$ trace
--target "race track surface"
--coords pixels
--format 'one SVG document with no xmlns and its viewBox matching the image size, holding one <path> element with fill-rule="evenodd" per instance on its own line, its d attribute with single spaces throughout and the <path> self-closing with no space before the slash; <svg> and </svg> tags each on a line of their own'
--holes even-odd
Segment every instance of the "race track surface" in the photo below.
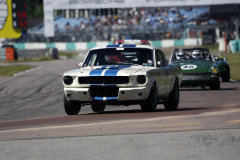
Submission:
<svg viewBox="0 0 240 160">
<path fill-rule="evenodd" d="M 64 111 L 63 104 L 63 86 L 61 81 L 62 75 L 66 70 L 78 68 L 79 59 L 72 60 L 62 60 L 38 62 L 27 62 L 38 67 L 33 71 L 21 73 L 13 77 L 0 77 L 0 148 L 1 146 L 0 156 L 6 159 L 16 159 L 17 155 L 21 159 L 26 159 L 26 155 L 33 159 L 75 159 L 78 154 L 74 155 L 68 153 L 64 155 L 58 154 L 50 157 L 50 151 L 46 149 L 42 149 L 51 146 L 52 151 L 66 148 L 61 148 L 58 143 L 60 141 L 67 147 L 75 146 L 81 148 L 89 141 L 89 145 L 84 149 L 78 157 L 89 159 L 97 159 L 97 156 L 87 156 L 87 149 L 97 145 L 96 155 L 109 150 L 112 154 L 101 155 L 99 159 L 111 159 L 111 155 L 115 153 L 115 159 L 147 159 L 145 154 L 141 150 L 145 144 L 145 151 L 151 151 L 155 154 L 147 158 L 155 160 L 158 156 L 158 150 L 166 151 L 161 155 L 166 158 L 175 159 L 183 157 L 179 159 L 207 159 L 220 159 L 228 155 L 228 159 L 234 159 L 240 156 L 240 83 L 232 81 L 230 82 L 221 82 L 221 90 L 210 90 L 207 86 L 204 91 L 200 87 L 192 88 L 181 88 L 180 93 L 180 102 L 178 111 L 165 111 L 163 105 L 159 104 L 156 112 L 142 112 L 139 105 L 127 106 L 107 106 L 106 111 L 100 114 L 93 113 L 90 106 L 83 107 L 78 115 L 74 116 L 67 116 Z M 36 147 L 38 150 L 42 150 L 45 156 L 42 156 L 33 150 L 34 142 L 43 144 Z M 19 152 L 19 146 L 24 143 L 31 149 L 24 148 L 25 156 Z M 181 152 L 179 147 L 183 145 L 193 152 L 185 155 L 186 149 Z M 117 151 L 126 143 L 126 149 L 122 151 L 121 156 Z M 8 150 L 7 146 L 17 153 L 11 155 Z M 176 150 L 176 156 L 171 155 L 169 150 Z M 203 156 L 204 151 L 209 149 L 208 154 Z M 103 142 L 109 147 L 102 148 Z M 169 141 L 170 144 L 167 152 L 166 146 Z M 53 147 L 49 144 L 52 142 L 57 145 Z M 77 141 L 82 141 L 82 144 L 74 143 Z M 197 146 L 200 151 L 192 149 Z M 137 154 L 141 157 L 133 158 Z M 132 150 L 131 154 L 127 149 Z M 164 143 L 160 147 L 159 143 Z M 226 154 L 221 153 L 225 150 Z"/>
</svg>

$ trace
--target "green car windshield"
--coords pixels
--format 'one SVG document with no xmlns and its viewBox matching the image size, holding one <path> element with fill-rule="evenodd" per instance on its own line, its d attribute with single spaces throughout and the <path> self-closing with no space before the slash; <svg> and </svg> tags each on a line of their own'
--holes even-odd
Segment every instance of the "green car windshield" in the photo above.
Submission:
<svg viewBox="0 0 240 160">
<path fill-rule="evenodd" d="M 83 67 L 90 66 L 94 66 L 113 65 L 138 65 L 149 66 L 153 66 L 152 50 L 148 49 L 138 48 L 102 48 L 104 49 L 91 50 L 88 55 L 83 65 Z"/>
<path fill-rule="evenodd" d="M 199 50 L 185 49 L 187 50 L 184 49 L 180 50 L 175 50 L 171 58 L 172 60 L 172 62 L 189 61 L 213 61 L 213 57 L 212 55 L 209 51 L 203 50 Z"/>
</svg>

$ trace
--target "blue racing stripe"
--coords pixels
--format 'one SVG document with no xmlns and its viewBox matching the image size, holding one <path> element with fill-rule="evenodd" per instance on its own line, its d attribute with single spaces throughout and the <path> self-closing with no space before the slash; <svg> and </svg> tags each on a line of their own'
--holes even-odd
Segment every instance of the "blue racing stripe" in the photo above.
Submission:
<svg viewBox="0 0 240 160">
<path fill-rule="evenodd" d="M 110 69 L 106 71 L 104 75 L 105 76 L 116 76 L 119 70 L 117 69 Z"/>
<path fill-rule="evenodd" d="M 106 69 L 107 69 L 108 66 L 101 66 L 103 67 L 92 70 L 89 74 L 89 76 L 101 76 L 102 72 Z"/>
<path fill-rule="evenodd" d="M 113 45 L 115 44 L 111 45 L 107 45 L 107 48 L 114 47 L 119 47 L 121 45 L 117 44 L 119 45 Z"/>
<path fill-rule="evenodd" d="M 122 69 L 128 68 L 132 66 L 130 65 L 124 65 L 120 66 L 116 67 L 117 66 L 112 66 L 105 72 L 104 76 L 117 76 L 117 73 Z"/>
<path fill-rule="evenodd" d="M 117 100 L 118 97 L 106 97 L 106 101 L 115 100 Z"/>
<path fill-rule="evenodd" d="M 106 100 L 104 100 L 104 97 L 100 97 L 96 96 L 96 98 L 95 96 L 93 100 L 98 101 L 110 101 L 117 100 L 118 97 L 106 97 Z"/>
<path fill-rule="evenodd" d="M 124 44 L 122 47 L 128 48 L 129 47 L 136 47 L 136 44 Z"/>
<path fill-rule="evenodd" d="M 105 97 L 96 97 L 98 96 L 94 97 L 94 100 L 99 101 L 103 101 L 103 98 Z"/>
<path fill-rule="evenodd" d="M 101 76 L 101 75 L 103 71 L 103 69 L 95 69 L 97 70 L 92 70 L 89 75 L 90 76 Z"/>
<path fill-rule="evenodd" d="M 117 76 L 117 73 L 122 69 L 128 68 L 132 66 L 130 65 L 121 65 L 117 66 L 109 66 L 111 67 L 107 66 L 104 66 L 101 68 L 96 69 L 92 70 L 89 74 L 89 76 L 102 76 L 102 72 L 109 67 L 109 69 L 105 72 L 104 76 Z"/>
</svg>

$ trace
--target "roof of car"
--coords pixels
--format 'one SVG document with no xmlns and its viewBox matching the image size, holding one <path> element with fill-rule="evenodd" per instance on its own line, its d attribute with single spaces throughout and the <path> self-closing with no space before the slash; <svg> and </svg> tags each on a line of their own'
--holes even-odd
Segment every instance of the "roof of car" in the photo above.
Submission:
<svg viewBox="0 0 240 160">
<path fill-rule="evenodd" d="M 150 42 L 149 42 L 145 40 L 132 39 L 130 40 L 119 40 L 114 42 L 114 44 L 139 44 L 146 45 L 150 45 Z"/>
<path fill-rule="evenodd" d="M 154 49 L 155 47 L 147 45 L 143 45 L 133 44 L 115 44 L 111 45 L 103 46 L 95 47 L 89 50 L 103 49 L 106 48 L 141 48 L 150 49 Z"/>
</svg>

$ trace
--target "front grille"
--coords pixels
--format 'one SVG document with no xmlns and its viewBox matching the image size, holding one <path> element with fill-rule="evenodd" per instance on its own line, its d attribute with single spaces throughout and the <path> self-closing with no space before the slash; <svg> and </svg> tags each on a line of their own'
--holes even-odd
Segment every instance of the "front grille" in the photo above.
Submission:
<svg viewBox="0 0 240 160">
<path fill-rule="evenodd" d="M 129 77 L 127 76 L 95 76 L 91 77 L 79 77 L 78 80 L 79 84 L 125 84 L 129 83 Z"/>
<path fill-rule="evenodd" d="M 91 87 L 90 90 L 91 96 L 92 98 L 97 97 L 118 97 L 118 93 L 119 89 L 118 87 Z"/>
</svg>

